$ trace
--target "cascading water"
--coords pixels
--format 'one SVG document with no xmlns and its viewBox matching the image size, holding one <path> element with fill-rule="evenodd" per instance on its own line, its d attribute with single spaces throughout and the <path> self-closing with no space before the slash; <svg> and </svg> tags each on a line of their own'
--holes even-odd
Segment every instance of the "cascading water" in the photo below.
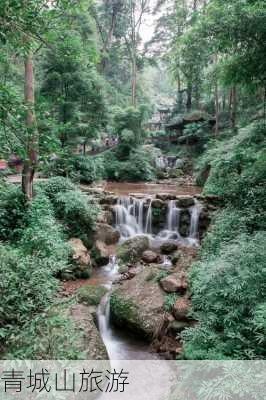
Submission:
<svg viewBox="0 0 266 400">
<path fill-rule="evenodd" d="M 168 206 L 167 227 L 167 228 L 170 232 L 171 231 L 179 232 L 179 228 L 180 218 L 181 209 L 176 207 L 176 201 L 174 200 L 170 200 Z"/>
<path fill-rule="evenodd" d="M 151 201 L 147 212 L 144 210 L 146 199 L 139 199 L 131 197 L 122 197 L 118 199 L 118 202 L 115 207 L 116 222 L 115 224 L 116 228 L 120 233 L 122 239 L 126 239 L 133 236 L 140 234 L 152 234 L 152 214 Z"/>
<path fill-rule="evenodd" d="M 189 237 L 193 239 L 198 239 L 199 237 L 199 233 L 198 229 L 199 225 L 199 218 L 202 210 L 201 206 L 197 203 L 192 207 L 190 209 L 191 220 L 190 225 L 190 230 Z"/>
</svg>

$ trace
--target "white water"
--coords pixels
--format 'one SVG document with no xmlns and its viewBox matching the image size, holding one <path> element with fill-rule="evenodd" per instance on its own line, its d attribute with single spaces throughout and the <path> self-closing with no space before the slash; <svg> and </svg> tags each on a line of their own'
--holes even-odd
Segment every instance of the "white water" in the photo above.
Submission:
<svg viewBox="0 0 266 400">
<path fill-rule="evenodd" d="M 157 359 L 157 356 L 148 351 L 148 344 L 127 335 L 127 333 L 117 329 L 111 324 L 110 317 L 110 300 L 112 285 L 112 283 L 118 275 L 118 268 L 117 261 L 115 256 L 111 256 L 109 264 L 101 269 L 101 275 L 106 278 L 106 282 L 105 286 L 109 289 L 108 293 L 104 296 L 99 306 L 98 305 L 97 315 L 98 327 L 103 341 L 106 347 L 110 360 L 146 360 Z"/>
<path fill-rule="evenodd" d="M 160 241 L 173 240 L 187 243 L 191 245 L 198 245 L 199 235 L 198 229 L 199 225 L 199 219 L 201 212 L 201 206 L 197 203 L 192 207 L 189 210 L 191 217 L 189 233 L 188 238 L 183 238 L 180 234 L 180 217 L 182 209 L 177 207 L 175 199 L 168 202 L 168 210 L 164 228 L 156 235 L 154 234 L 152 216 L 152 198 L 141 199 L 123 196 L 118 199 L 118 202 L 115 207 L 115 213 L 116 219 L 115 224 L 115 228 L 120 232 L 122 241 L 137 235 L 145 234 L 154 239 Z"/>
</svg>

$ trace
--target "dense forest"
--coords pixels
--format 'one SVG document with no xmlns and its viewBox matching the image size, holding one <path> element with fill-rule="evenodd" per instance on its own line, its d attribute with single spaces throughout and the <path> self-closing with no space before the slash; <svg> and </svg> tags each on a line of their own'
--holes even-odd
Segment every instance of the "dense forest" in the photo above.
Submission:
<svg viewBox="0 0 266 400">
<path fill-rule="evenodd" d="M 158 353 L 167 358 L 183 360 L 256 360 L 266 358 L 266 316 L 265 180 L 266 174 L 265 134 L 266 130 L 266 4 L 263 0 L 0 0 L 0 355 L 1 359 L 103 359 L 115 357 L 105 347 L 104 333 L 94 321 L 97 307 L 102 311 L 109 301 L 112 324 L 134 336 L 134 340 L 147 341 L 148 352 Z M 83 329 L 79 319 L 86 311 L 92 315 L 87 327 L 87 353 L 82 345 Z M 111 291 L 95 283 L 104 270 L 113 282 Z"/>
</svg>

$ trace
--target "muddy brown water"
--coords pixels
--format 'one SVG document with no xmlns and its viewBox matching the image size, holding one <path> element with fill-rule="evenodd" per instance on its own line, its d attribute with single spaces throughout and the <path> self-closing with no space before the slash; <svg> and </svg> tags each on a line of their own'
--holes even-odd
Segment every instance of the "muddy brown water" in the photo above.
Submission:
<svg viewBox="0 0 266 400">
<path fill-rule="evenodd" d="M 201 193 L 202 189 L 199 187 L 191 185 L 182 185 L 166 183 L 145 183 L 141 182 L 137 183 L 115 182 L 108 182 L 104 187 L 104 191 L 112 192 L 119 196 L 124 196 L 136 194 L 141 194 L 151 196 L 158 194 L 186 195 L 190 195 L 193 196 Z"/>
</svg>

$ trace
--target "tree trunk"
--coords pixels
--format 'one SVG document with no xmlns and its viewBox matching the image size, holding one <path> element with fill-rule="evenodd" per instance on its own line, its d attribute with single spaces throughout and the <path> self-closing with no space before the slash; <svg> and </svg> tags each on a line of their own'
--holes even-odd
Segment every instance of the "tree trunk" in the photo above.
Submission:
<svg viewBox="0 0 266 400">
<path fill-rule="evenodd" d="M 220 113 L 219 104 L 219 92 L 218 83 L 217 74 L 215 74 L 215 110 L 216 121 L 215 126 L 215 135 L 218 136 L 219 132 L 219 111 Z M 218 61 L 218 57 L 219 56 L 215 55 L 215 62 L 217 66 Z"/>
<path fill-rule="evenodd" d="M 235 132 L 237 128 L 236 126 L 237 112 L 237 93 L 236 86 L 235 86 L 231 89 L 230 102 L 230 116 L 231 128 L 233 132 Z"/>
<path fill-rule="evenodd" d="M 192 107 L 192 86 L 189 82 L 187 89 L 187 105 L 186 103 L 187 112 L 190 112 Z"/>
<path fill-rule="evenodd" d="M 132 104 L 135 108 L 137 104 L 136 94 L 137 78 L 137 71 L 136 60 L 135 53 L 132 58 Z"/>
<path fill-rule="evenodd" d="M 25 59 L 25 85 L 24 92 L 25 102 L 27 109 L 26 121 L 26 125 L 28 136 L 26 154 L 26 160 L 25 158 L 22 174 L 22 191 L 26 196 L 29 201 L 31 201 L 33 196 L 33 181 L 35 172 L 37 165 L 38 143 L 38 139 L 34 106 L 35 105 L 34 90 L 34 78 L 33 59 L 32 54 L 33 53 L 29 52 Z"/>
</svg>

